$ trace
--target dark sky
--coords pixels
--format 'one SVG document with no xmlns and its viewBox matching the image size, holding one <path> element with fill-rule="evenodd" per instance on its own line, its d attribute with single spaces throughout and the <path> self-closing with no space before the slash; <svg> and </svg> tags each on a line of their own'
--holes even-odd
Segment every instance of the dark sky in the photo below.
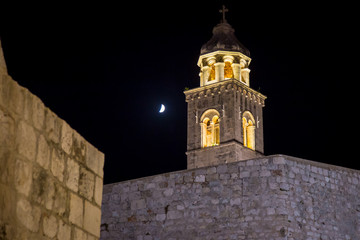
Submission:
<svg viewBox="0 0 360 240">
<path fill-rule="evenodd" d="M 354 6 L 332 1 L 316 5 L 309 2 L 279 4 L 259 1 L 164 1 L 155 2 L 121 1 L 119 6 L 102 3 L 79 5 L 34 5 L 1 7 L 0 34 L 9 74 L 22 85 L 38 96 L 59 116 L 65 120 L 85 138 L 105 154 L 105 183 L 109 183 L 167 172 L 186 169 L 186 105 L 183 91 L 185 87 L 193 88 L 199 86 L 199 69 L 196 65 L 202 45 L 210 39 L 213 26 L 220 22 L 221 16 L 218 12 L 224 2 L 229 10 L 226 18 L 235 30 L 235 36 L 251 51 L 250 78 L 251 87 L 267 96 L 264 117 L 265 155 L 280 153 L 322 162 L 358 169 L 357 149 L 358 137 L 357 90 L 359 82 L 359 61 L 357 45 L 358 24 L 355 20 Z M 158 112 L 161 103 L 166 104 L 166 112 L 160 116 Z"/>
</svg>

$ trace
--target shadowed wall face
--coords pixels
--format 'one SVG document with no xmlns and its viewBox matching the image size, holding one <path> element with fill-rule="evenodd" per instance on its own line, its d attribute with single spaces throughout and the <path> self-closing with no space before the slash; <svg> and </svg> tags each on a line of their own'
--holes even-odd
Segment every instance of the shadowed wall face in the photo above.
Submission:
<svg viewBox="0 0 360 240">
<path fill-rule="evenodd" d="M 66 123 L 45 106 L 41 100 L 26 89 L 18 85 L 7 73 L 2 51 L 0 45 L 0 210 L 0 239 L 59 239 L 63 240 L 82 239 L 98 239 L 100 232 L 101 206 L 102 196 L 104 155 L 89 143 Z"/>
</svg>

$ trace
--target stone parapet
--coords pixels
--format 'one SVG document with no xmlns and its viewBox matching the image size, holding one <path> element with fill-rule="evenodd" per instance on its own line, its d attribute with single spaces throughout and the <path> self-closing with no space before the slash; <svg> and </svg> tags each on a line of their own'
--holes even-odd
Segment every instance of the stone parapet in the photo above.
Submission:
<svg viewBox="0 0 360 240">
<path fill-rule="evenodd" d="M 360 171 L 330 165 L 282 155 L 275 155 L 253 159 L 169 173 L 107 185 L 104 186 L 102 213 L 101 240 L 118 239 L 260 239 L 285 239 L 289 240 L 302 239 L 360 239 L 359 217 Z"/>
</svg>

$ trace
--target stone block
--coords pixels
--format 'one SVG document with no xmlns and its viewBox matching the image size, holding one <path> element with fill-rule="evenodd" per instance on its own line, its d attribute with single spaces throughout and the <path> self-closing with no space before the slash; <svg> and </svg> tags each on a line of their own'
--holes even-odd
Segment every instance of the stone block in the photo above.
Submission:
<svg viewBox="0 0 360 240">
<path fill-rule="evenodd" d="M 50 148 L 48 143 L 47 142 L 47 141 L 43 135 L 40 135 L 39 138 L 38 143 L 38 147 L 36 159 L 37 163 L 44 168 L 47 169 L 49 168 L 50 158 Z"/>
<path fill-rule="evenodd" d="M 37 232 L 39 229 L 39 224 L 40 220 L 41 212 L 40 208 L 34 205 L 33 205 L 25 199 L 19 199 L 16 205 L 16 215 L 19 222 L 25 227 L 32 232 Z"/>
<path fill-rule="evenodd" d="M 10 100 L 11 102 L 10 95 L 11 97 L 10 93 L 11 83 L 13 81 L 10 76 L 6 75 L 2 75 L 0 81 L 2 80 L 0 96 L 0 104 L 5 107 L 7 108 L 9 105 Z"/>
<path fill-rule="evenodd" d="M 83 196 L 90 200 L 92 200 L 93 195 L 94 193 L 95 179 L 95 175 L 91 172 L 81 167 L 80 169 L 79 188 L 79 193 Z"/>
<path fill-rule="evenodd" d="M 25 122 L 24 121 L 20 121 L 17 128 L 17 133 L 16 138 L 17 146 L 19 154 L 20 154 L 28 159 L 28 160 L 33 161 L 35 160 L 37 141 L 37 137 L 33 127 L 29 125 Z"/>
<path fill-rule="evenodd" d="M 18 85 L 18 83 L 14 81 L 10 81 L 12 82 L 9 82 L 10 88 L 9 87 L 10 93 L 8 105 L 11 112 L 12 111 L 21 116 L 22 116 L 24 107 L 24 101 L 25 103 L 24 96 L 24 88 Z"/>
<path fill-rule="evenodd" d="M 32 179 L 32 165 L 24 161 L 20 160 L 16 160 L 15 169 L 15 187 L 18 192 L 26 195 L 27 197 L 29 194 L 31 189 Z"/>
<path fill-rule="evenodd" d="M 277 165 L 280 165 L 285 164 L 285 160 L 284 157 L 280 156 L 275 156 L 277 157 L 273 157 L 273 163 Z"/>
<path fill-rule="evenodd" d="M 45 132 L 47 133 L 49 140 L 50 140 L 55 143 L 60 143 L 61 127 L 63 121 L 57 117 L 55 113 L 53 113 L 50 109 L 46 108 L 45 109 Z"/>
<path fill-rule="evenodd" d="M 64 120 L 62 124 L 61 137 L 61 146 L 64 151 L 68 154 L 70 154 L 72 148 L 73 140 L 73 133 L 74 131 Z"/>
<path fill-rule="evenodd" d="M 103 177 L 104 156 L 104 154 L 100 152 L 93 146 L 89 143 L 87 143 L 86 146 L 86 165 L 93 171 L 98 175 L 101 177 Z"/>
<path fill-rule="evenodd" d="M 46 236 L 50 238 L 54 238 L 56 235 L 58 231 L 58 220 L 52 215 L 50 216 L 44 216 L 43 219 L 43 232 Z"/>
<path fill-rule="evenodd" d="M 57 183 L 55 183 L 55 195 L 56 197 L 54 199 L 53 211 L 55 211 L 58 215 L 63 216 L 65 215 L 66 211 L 67 202 L 68 194 L 68 190 L 63 187 Z"/>
<path fill-rule="evenodd" d="M 173 195 L 174 191 L 175 190 L 171 188 L 167 188 L 167 189 L 163 191 L 164 196 L 169 197 Z"/>
<path fill-rule="evenodd" d="M 80 227 L 83 227 L 84 215 L 84 208 L 83 199 L 75 194 L 71 193 L 70 194 L 70 206 L 69 221 L 74 224 Z"/>
<path fill-rule="evenodd" d="M 38 97 L 34 96 L 33 97 L 31 109 L 32 109 L 32 114 L 31 114 L 34 127 L 38 129 L 38 130 L 42 130 L 44 126 L 45 116 L 45 107 L 43 103 Z M 31 92 L 30 94 L 32 95 Z"/>
<path fill-rule="evenodd" d="M 157 222 L 158 221 L 164 221 L 166 218 L 166 214 L 157 214 L 155 218 Z"/>
<path fill-rule="evenodd" d="M 146 204 L 145 199 L 136 199 L 138 200 L 133 200 L 131 203 L 131 210 L 135 210 L 142 209 L 146 207 Z"/>
<path fill-rule="evenodd" d="M 36 202 L 46 207 L 47 209 L 52 210 L 53 205 L 55 197 L 55 186 L 53 178 L 49 177 L 47 171 L 41 168 L 35 168 L 34 167 L 32 179 L 33 177 L 32 183 L 33 181 L 32 188 L 31 199 Z"/>
<path fill-rule="evenodd" d="M 227 170 L 227 165 L 219 165 L 217 168 L 217 173 L 226 173 L 228 169 Z"/>
<path fill-rule="evenodd" d="M 181 211 L 171 210 L 173 211 L 168 211 L 167 216 L 166 214 L 168 220 L 178 219 L 183 217 L 183 213 Z"/>
<path fill-rule="evenodd" d="M 87 240 L 87 233 L 82 230 L 83 229 L 74 228 L 74 236 L 73 240 Z"/>
<path fill-rule="evenodd" d="M 61 220 L 59 220 L 59 224 L 58 228 L 57 237 L 58 240 L 70 240 L 71 238 L 71 227 Z"/>
<path fill-rule="evenodd" d="M 65 161 L 65 157 L 63 152 L 58 150 L 54 148 L 51 155 L 51 171 L 54 176 L 61 182 L 63 181 L 64 177 Z"/>
<path fill-rule="evenodd" d="M 73 145 L 72 158 L 77 161 L 81 163 L 85 163 L 86 151 L 86 142 L 82 136 L 78 133 L 75 130 L 73 133 Z"/>
<path fill-rule="evenodd" d="M 7 113 L 0 110 L 0 148 L 2 147 L 10 149 L 11 148 L 13 148 L 14 142 L 15 123 L 14 119 Z"/>
<path fill-rule="evenodd" d="M 84 223 L 84 229 L 88 231 L 90 233 L 98 237 L 100 236 L 101 215 L 101 209 L 87 201 L 85 201 Z"/>
<path fill-rule="evenodd" d="M 78 163 L 70 158 L 67 161 L 66 180 L 66 186 L 70 189 L 76 192 L 78 191 L 79 184 L 80 170 L 79 170 L 80 168 Z"/>
<path fill-rule="evenodd" d="M 104 181 L 100 178 L 96 176 L 95 183 L 94 199 L 96 203 L 100 206 L 101 206 L 102 198 L 103 182 Z"/>
<path fill-rule="evenodd" d="M 245 178 L 250 177 L 250 172 L 248 171 L 241 171 L 240 174 L 240 178 Z"/>
<path fill-rule="evenodd" d="M 195 178 L 194 182 L 199 182 L 197 183 L 204 182 L 205 182 L 205 175 L 197 175 Z"/>
</svg>

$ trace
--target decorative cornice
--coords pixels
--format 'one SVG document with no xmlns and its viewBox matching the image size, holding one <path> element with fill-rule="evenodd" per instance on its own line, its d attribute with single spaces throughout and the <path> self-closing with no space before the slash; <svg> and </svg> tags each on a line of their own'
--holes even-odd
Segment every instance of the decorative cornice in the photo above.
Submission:
<svg viewBox="0 0 360 240">
<path fill-rule="evenodd" d="M 237 56 L 241 58 L 239 59 L 246 59 L 244 60 L 248 61 L 248 65 L 250 64 L 251 60 L 251 58 L 247 56 L 240 52 L 233 51 L 217 50 L 219 51 L 214 51 L 206 54 L 200 55 L 199 59 L 198 60 L 197 64 L 200 68 L 201 64 L 201 62 L 202 60 L 210 57 L 214 57 L 218 55 L 224 55 Z"/>
<path fill-rule="evenodd" d="M 200 87 L 184 91 L 184 93 L 186 96 L 186 102 L 192 101 L 196 99 L 200 99 L 222 93 L 223 92 L 234 91 L 239 92 L 243 95 L 250 99 L 264 106 L 265 102 L 266 96 L 254 90 L 238 80 L 233 79 L 226 80 L 207 85 Z"/>
</svg>

